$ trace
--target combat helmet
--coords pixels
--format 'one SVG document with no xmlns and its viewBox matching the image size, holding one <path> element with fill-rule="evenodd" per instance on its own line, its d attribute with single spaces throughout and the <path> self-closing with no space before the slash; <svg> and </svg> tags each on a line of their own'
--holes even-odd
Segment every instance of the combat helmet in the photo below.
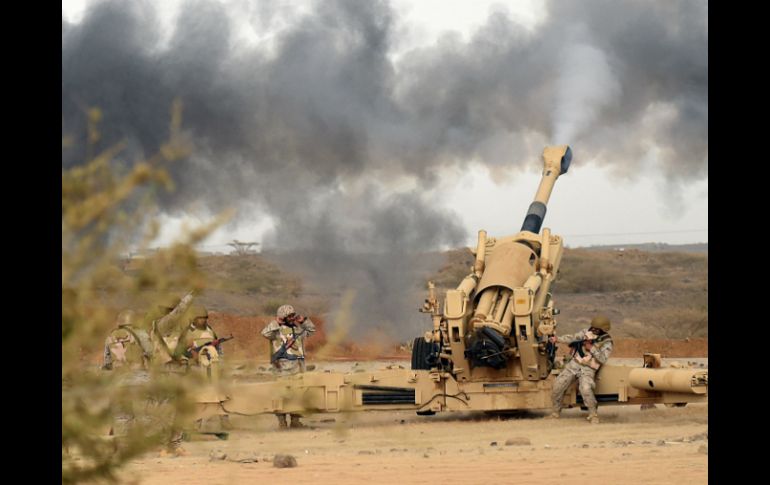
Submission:
<svg viewBox="0 0 770 485">
<path fill-rule="evenodd" d="M 590 324 L 591 327 L 597 328 L 602 330 L 605 332 L 609 332 L 611 325 L 610 321 L 607 317 L 599 315 L 593 318 Z"/>
<path fill-rule="evenodd" d="M 206 307 L 202 305 L 192 305 L 187 312 L 188 316 L 190 322 L 194 322 L 196 318 L 208 318 L 208 313 Z"/>
<path fill-rule="evenodd" d="M 278 308 L 276 314 L 277 318 L 282 319 L 283 319 L 290 315 L 295 313 L 295 308 L 294 310 L 293 306 L 286 304 L 288 305 L 283 305 Z"/>
<path fill-rule="evenodd" d="M 136 320 L 136 311 L 128 309 L 130 310 L 124 310 L 119 313 L 116 319 L 116 324 L 118 328 L 122 327 L 129 326 L 134 324 Z"/>
</svg>

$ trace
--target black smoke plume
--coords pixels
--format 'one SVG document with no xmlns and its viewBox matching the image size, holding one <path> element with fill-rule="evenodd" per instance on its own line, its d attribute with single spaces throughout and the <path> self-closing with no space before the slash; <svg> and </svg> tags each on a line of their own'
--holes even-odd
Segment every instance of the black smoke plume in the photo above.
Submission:
<svg viewBox="0 0 770 485">
<path fill-rule="evenodd" d="M 256 213 L 269 214 L 277 224 L 265 241 L 265 246 L 303 253 L 308 267 L 333 279 L 340 287 L 355 285 L 359 291 L 357 319 L 363 323 L 389 326 L 398 337 L 414 334 L 412 311 L 422 298 L 404 291 L 417 277 L 410 256 L 419 251 L 458 245 L 472 239 L 446 211 L 430 203 L 439 170 L 476 160 L 499 170 L 516 170 L 525 163 L 536 163 L 544 143 L 570 143 L 577 157 L 634 173 L 651 155 L 674 186 L 707 176 L 708 132 L 707 4 L 701 1 L 641 2 L 598 0 L 548 3 L 548 17 L 532 31 L 516 23 L 499 7 L 466 42 L 451 34 L 396 56 L 398 12 L 385 1 L 324 0 L 303 12 L 284 2 L 245 3 L 192 0 L 183 3 L 169 38 L 150 2 L 105 1 L 92 4 L 78 24 L 62 23 L 62 131 L 78 141 L 86 140 L 85 110 L 96 105 L 103 111 L 101 146 L 126 140 L 125 164 L 153 152 L 168 137 L 169 109 L 177 96 L 184 103 L 183 127 L 195 144 L 194 156 L 170 166 L 178 189 L 162 198 L 163 209 L 171 215 L 198 205 L 213 213 L 235 205 L 244 220 Z M 87 156 L 84 142 L 63 151 L 63 167 L 79 163 Z M 244 43 L 236 27 L 247 23 L 263 41 L 255 44 Z M 406 180 L 415 189 L 389 191 Z"/>
</svg>

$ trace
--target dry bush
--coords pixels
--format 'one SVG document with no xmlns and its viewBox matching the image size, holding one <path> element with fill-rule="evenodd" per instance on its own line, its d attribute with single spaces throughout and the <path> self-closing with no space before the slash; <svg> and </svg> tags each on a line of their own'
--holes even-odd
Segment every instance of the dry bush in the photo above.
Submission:
<svg viewBox="0 0 770 485">
<path fill-rule="evenodd" d="M 209 233 L 220 221 L 190 233 L 185 241 L 153 254 L 135 277 L 128 277 L 119 267 L 120 255 L 128 250 L 127 243 L 141 236 L 140 246 L 145 247 L 157 234 L 158 226 L 151 221 L 154 205 L 151 195 L 157 189 L 173 190 L 173 184 L 163 166 L 188 154 L 189 148 L 180 133 L 181 107 L 176 102 L 172 111 L 171 140 L 159 148 L 158 154 L 147 160 L 139 161 L 127 168 L 115 161 L 123 149 L 122 145 L 111 147 L 81 164 L 62 171 L 62 483 L 101 480 L 114 481 L 116 469 L 130 459 L 168 440 L 170 427 L 177 427 L 190 410 L 187 389 L 183 381 L 151 368 L 148 382 L 137 381 L 127 386 L 130 375 L 106 372 L 85 364 L 82 357 L 87 350 L 102 347 L 120 309 L 118 302 L 130 300 L 143 293 L 187 292 L 191 289 L 202 290 L 205 281 L 197 268 L 195 252 L 192 245 Z M 118 441 L 104 437 L 115 415 L 139 403 L 163 403 L 140 415 L 126 437 Z M 89 153 L 94 153 L 99 139 L 98 122 L 102 116 L 97 108 L 88 111 Z M 73 141 L 63 139 L 63 150 Z"/>
</svg>

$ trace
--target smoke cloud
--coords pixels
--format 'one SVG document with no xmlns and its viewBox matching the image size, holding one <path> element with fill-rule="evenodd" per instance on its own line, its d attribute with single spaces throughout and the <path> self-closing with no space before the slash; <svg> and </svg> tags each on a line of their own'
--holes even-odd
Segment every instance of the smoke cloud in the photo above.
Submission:
<svg viewBox="0 0 770 485">
<path fill-rule="evenodd" d="M 124 164 L 153 153 L 168 136 L 169 111 L 174 97 L 184 104 L 183 126 L 195 144 L 194 156 L 170 166 L 178 189 L 162 198 L 163 209 L 172 214 L 200 205 L 212 213 L 236 205 L 242 214 L 267 213 L 276 221 L 275 231 L 265 239 L 265 246 L 304 253 L 301 263 L 343 287 L 356 285 L 359 321 L 392 328 L 394 337 L 414 334 L 414 312 L 400 313 L 400 308 L 416 308 L 421 298 L 406 291 L 417 279 L 412 253 L 461 244 L 468 236 L 451 215 L 430 202 L 439 170 L 477 160 L 493 169 L 516 170 L 538 158 L 544 141 L 570 144 L 579 158 L 612 165 L 613 170 L 632 174 L 654 153 L 656 166 L 675 186 L 707 176 L 708 128 L 707 3 L 698 1 L 644 3 L 601 0 L 548 3 L 548 17 L 532 33 L 498 8 L 466 42 L 451 34 L 393 57 L 400 17 L 386 1 L 322 0 L 303 12 L 276 1 L 258 3 L 190 0 L 182 4 L 169 38 L 152 3 L 107 1 L 92 4 L 78 24 L 62 23 L 62 131 L 77 140 L 86 140 L 85 109 L 98 105 L 104 114 L 101 145 L 127 140 Z M 83 162 L 87 154 L 84 142 L 62 152 L 63 167 Z M 261 41 L 247 44 L 238 33 L 244 20 Z"/>
</svg>

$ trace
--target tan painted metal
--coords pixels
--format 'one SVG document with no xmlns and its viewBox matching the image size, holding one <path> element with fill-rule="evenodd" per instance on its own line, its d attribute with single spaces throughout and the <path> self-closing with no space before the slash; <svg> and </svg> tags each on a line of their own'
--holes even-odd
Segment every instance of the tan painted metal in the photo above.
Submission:
<svg viewBox="0 0 770 485">
<path fill-rule="evenodd" d="M 568 146 L 562 145 L 560 146 L 550 146 L 545 148 L 542 155 L 544 163 L 543 176 L 535 196 L 535 201 L 547 204 L 554 186 L 556 179 L 559 177 L 561 169 L 561 159 L 565 156 Z"/>
<path fill-rule="evenodd" d="M 708 375 L 707 371 L 701 370 L 679 369 L 650 369 L 640 368 L 631 370 L 629 377 L 629 384 L 635 388 L 652 391 L 660 391 L 701 394 L 705 394 L 708 389 Z"/>
</svg>

